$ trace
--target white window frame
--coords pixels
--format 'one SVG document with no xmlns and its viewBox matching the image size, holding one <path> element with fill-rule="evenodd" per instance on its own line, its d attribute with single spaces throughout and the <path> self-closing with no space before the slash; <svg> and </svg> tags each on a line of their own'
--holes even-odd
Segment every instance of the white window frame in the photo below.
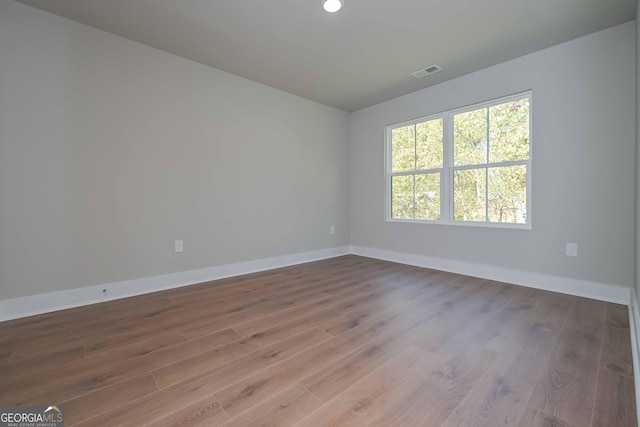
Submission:
<svg viewBox="0 0 640 427">
<path fill-rule="evenodd" d="M 532 136 L 533 122 L 533 92 L 529 90 L 463 107 L 386 126 L 385 133 L 384 167 L 385 171 L 385 221 L 399 223 L 438 224 L 513 229 L 532 230 L 532 168 L 533 140 Z M 458 114 L 505 103 L 526 98 L 529 100 L 529 155 L 527 160 L 500 162 L 459 166 L 454 166 L 453 151 L 453 117 Z M 507 223 L 483 221 L 454 221 L 453 182 L 454 171 L 459 170 L 484 168 L 487 172 L 492 167 L 514 166 L 512 165 L 525 165 L 527 170 L 526 189 L 526 223 Z M 391 156 L 392 130 L 440 118 L 443 120 L 443 168 L 397 172 L 392 172 Z M 441 174 L 440 187 L 440 220 L 410 219 L 401 219 L 392 217 L 391 181 L 393 176 L 414 175 L 438 172 Z M 485 197 L 489 198 L 487 191 Z"/>
</svg>

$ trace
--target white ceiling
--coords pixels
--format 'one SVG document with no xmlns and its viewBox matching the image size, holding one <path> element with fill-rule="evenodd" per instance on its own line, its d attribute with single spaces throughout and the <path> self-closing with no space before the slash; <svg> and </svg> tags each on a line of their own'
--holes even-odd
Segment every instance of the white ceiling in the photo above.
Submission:
<svg viewBox="0 0 640 427">
<path fill-rule="evenodd" d="M 343 110 L 352 111 L 600 30 L 635 19 L 636 0 L 345 0 L 345 6 L 339 13 L 329 14 L 323 11 L 319 0 L 19 0 L 24 3 L 207 65 Z M 443 67 L 442 71 L 419 80 L 411 76 L 411 72 L 435 63 Z"/>
</svg>

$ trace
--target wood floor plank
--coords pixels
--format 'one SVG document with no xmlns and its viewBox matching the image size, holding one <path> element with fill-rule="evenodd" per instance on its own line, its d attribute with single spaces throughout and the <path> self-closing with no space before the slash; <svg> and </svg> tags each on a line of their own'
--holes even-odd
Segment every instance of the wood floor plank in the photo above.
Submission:
<svg viewBox="0 0 640 427">
<path fill-rule="evenodd" d="M 363 312 L 357 312 L 353 314 L 342 315 L 328 321 L 320 326 L 319 329 L 333 336 L 336 336 L 360 325 L 364 321 L 374 318 L 379 320 L 380 319 L 377 315 L 373 314 L 367 310 Z"/>
<path fill-rule="evenodd" d="M 635 401 L 628 310 L 625 306 L 351 255 L 235 277 L 0 323 L 0 401 L 4 404 L 63 404 L 69 426 L 178 426 L 257 425 L 486 426 L 635 426 Z"/>
<path fill-rule="evenodd" d="M 279 363 L 263 371 L 251 376 L 216 393 L 217 398 L 229 414 L 238 414 L 274 394 L 288 387 L 315 372 L 323 369 L 327 366 L 370 342 L 381 334 L 391 330 L 395 327 L 389 321 L 381 320 L 376 322 L 366 322 L 355 328 L 337 337 L 330 339 L 321 345 L 303 352 L 289 359 L 285 362 Z"/>
<path fill-rule="evenodd" d="M 510 308 L 521 306 L 521 300 L 526 300 L 526 295 L 501 294 L 504 290 L 504 284 L 488 290 L 479 287 L 470 293 L 470 298 L 465 298 L 451 306 L 445 301 L 435 312 L 439 315 L 428 321 L 428 331 L 414 344 L 433 352 L 439 352 L 444 354 L 456 350 L 462 343 L 470 341 L 486 345 L 498 337 L 501 331 L 510 323 L 505 320 L 517 313 Z M 520 316 L 524 311 L 517 312 Z"/>
<path fill-rule="evenodd" d="M 337 395 L 327 403 L 298 422 L 295 426 L 351 426 L 368 425 L 376 419 L 387 407 L 402 397 L 406 389 L 416 389 L 421 383 L 428 382 L 430 370 L 439 368 L 443 363 L 438 357 L 414 346 L 409 346 L 372 373 L 362 378 Z"/>
<path fill-rule="evenodd" d="M 356 292 L 346 294 L 333 294 L 311 302 L 308 304 L 317 309 L 323 308 L 332 310 L 340 314 L 346 314 L 365 307 L 369 304 L 381 305 L 386 298 L 395 291 L 397 291 L 401 285 L 396 282 L 390 282 L 387 286 L 383 287 L 379 286 L 370 286 Z"/>
<path fill-rule="evenodd" d="M 290 426 L 302 418 L 322 405 L 323 402 L 297 383 L 290 387 L 270 398 L 235 417 L 223 424 L 222 427 L 247 427 Z"/>
<path fill-rule="evenodd" d="M 631 346 L 630 330 L 628 326 L 628 313 L 626 307 L 619 305 L 609 304 L 606 308 L 606 313 L 602 347 L 601 364 L 601 368 L 611 373 L 618 375 L 623 375 L 633 379 L 633 366 Z"/>
<path fill-rule="evenodd" d="M 221 408 L 217 402 L 209 397 L 205 397 L 189 405 L 153 421 L 149 426 L 169 426 L 192 427 L 209 427 L 222 425 L 229 418 Z"/>
<path fill-rule="evenodd" d="M 278 310 L 290 307 L 290 304 L 284 305 L 275 302 L 268 299 L 265 299 L 252 306 L 246 306 L 239 309 L 228 312 L 221 316 L 201 317 L 197 320 L 193 321 L 180 330 L 190 339 L 197 338 L 224 329 L 231 328 L 235 325 L 271 314 Z"/>
<path fill-rule="evenodd" d="M 340 339 L 335 339 L 334 345 L 319 345 L 301 353 L 302 357 L 295 356 L 276 365 L 282 367 L 291 368 L 297 365 L 302 373 L 320 367 L 322 362 L 329 363 L 332 355 L 338 356 L 343 352 L 348 350 L 350 346 L 369 341 L 389 325 L 385 320 L 380 322 L 365 324 L 350 333 L 351 336 Z M 205 393 L 212 393 L 225 387 L 234 382 L 244 378 L 247 373 L 230 365 L 225 365 L 200 376 L 196 377 L 191 380 L 180 382 L 163 390 L 172 390 L 176 393 L 182 393 L 184 389 L 198 389 Z M 267 369 L 254 375 L 259 377 L 271 369 Z M 290 378 L 284 378 L 286 386 L 291 385 Z M 273 390 L 275 389 L 266 387 L 265 389 Z M 294 358 L 297 362 L 291 362 Z M 275 381 L 270 385 L 276 385 Z"/>
<path fill-rule="evenodd" d="M 202 312 L 191 308 L 185 316 L 166 319 L 162 318 L 145 318 L 136 324 L 122 324 L 118 325 L 114 324 L 105 328 L 93 329 L 88 325 L 82 336 L 70 335 L 65 334 L 62 340 L 58 336 L 58 341 L 53 345 L 47 341 L 55 339 L 55 335 L 48 336 L 46 340 L 40 341 L 36 344 L 32 342 L 30 345 L 39 345 L 47 347 L 47 352 L 51 352 L 55 348 L 63 348 L 74 345 L 84 344 L 89 346 L 89 353 L 93 354 L 100 351 L 117 347 L 119 345 L 127 345 L 141 338 L 154 334 L 163 332 L 176 324 L 187 323 L 192 320 L 201 318 L 207 315 L 212 315 L 209 311 Z M 14 353 L 14 357 L 25 357 L 22 353 L 31 351 L 32 349 L 20 347 L 20 352 Z"/>
<path fill-rule="evenodd" d="M 153 377 L 149 374 L 141 376 L 126 380 L 102 389 L 97 392 L 85 395 L 63 402 L 61 402 L 65 411 L 65 422 L 69 425 L 73 425 L 99 415 L 113 408 L 121 406 L 146 395 L 158 391 Z"/>
<path fill-rule="evenodd" d="M 295 303 L 300 302 L 310 302 L 316 299 L 331 297 L 335 299 L 339 296 L 345 299 L 350 296 L 360 294 L 375 289 L 379 289 L 380 287 L 366 279 L 363 282 L 362 278 L 347 278 L 339 280 L 333 279 L 326 279 L 315 282 L 311 281 L 305 286 L 301 286 L 293 287 L 285 292 L 279 293 L 278 299 L 283 302 Z M 385 280 L 390 280 L 394 277 L 399 275 L 393 273 L 385 275 Z"/>
<path fill-rule="evenodd" d="M 593 426 L 612 427 L 637 427 L 636 418 L 635 393 L 633 379 L 628 377 L 616 375 L 605 371 L 601 371 L 598 380 L 597 390 L 593 418 Z"/>
<path fill-rule="evenodd" d="M 597 336 L 601 334 L 603 329 L 606 318 L 606 313 L 608 304 L 604 302 L 586 298 L 577 298 L 574 301 L 566 322 L 565 328 L 575 330 L 579 330 L 592 335 Z"/>
<path fill-rule="evenodd" d="M 223 300 L 219 298 L 214 299 L 215 307 L 205 299 L 199 300 L 194 304 L 178 307 L 174 311 L 168 310 L 153 319 L 153 327 L 165 329 L 183 326 L 187 331 L 190 338 L 214 332 L 218 330 L 256 318 L 261 315 L 268 315 L 283 307 L 290 307 L 293 303 L 281 301 L 283 296 L 279 294 L 280 290 L 270 290 L 262 289 L 259 298 L 254 291 L 251 295 L 242 294 L 242 298 L 231 301 Z M 120 324 L 127 327 L 130 333 L 135 333 L 141 328 L 149 328 L 148 322 L 152 319 L 145 317 L 131 320 Z"/>
<path fill-rule="evenodd" d="M 377 339 L 354 353 L 350 354 L 301 381 L 300 383 L 325 402 L 330 400 L 342 391 L 383 364 L 401 351 L 409 342 L 406 338 L 405 332 L 399 330 L 398 334 L 393 333 L 386 337 Z"/>
<path fill-rule="evenodd" d="M 229 347 L 235 346 L 235 343 L 199 354 L 153 371 L 154 378 L 161 389 L 168 386 L 225 365 L 224 369 L 240 372 L 244 375 L 249 375 L 316 345 L 332 337 L 316 328 L 277 342 L 238 358 L 230 358 L 224 350 Z"/>
<path fill-rule="evenodd" d="M 504 423 L 506 425 L 515 425 L 522 415 L 532 392 L 532 388 L 545 365 L 549 356 L 557 341 L 560 333 L 560 328 L 554 329 L 540 322 L 524 323 L 520 339 L 516 342 L 506 351 L 499 355 L 492 369 L 488 370 L 471 389 L 456 409 L 456 415 L 449 419 L 445 425 L 453 426 L 457 418 L 482 422 Z M 541 321 L 545 311 L 541 310 L 536 313 L 537 319 Z"/>
<path fill-rule="evenodd" d="M 300 383 L 326 402 L 346 388 L 384 363 L 414 341 L 417 336 L 422 336 L 424 331 L 421 327 L 421 321 L 431 315 L 426 306 L 422 310 L 415 310 L 411 313 L 413 318 L 411 322 L 398 321 L 398 326 L 387 333 L 378 337 L 365 346 L 306 378 Z"/>
<path fill-rule="evenodd" d="M 43 353 L 51 353 L 66 349 L 69 346 L 73 347 L 81 344 L 79 341 L 86 338 L 97 331 L 114 327 L 115 322 L 111 320 L 106 320 L 101 319 L 98 321 L 87 321 L 83 326 L 83 322 L 73 323 L 67 328 L 64 328 L 65 322 L 62 322 L 62 326 L 52 328 L 51 332 L 47 333 L 47 329 L 43 328 L 16 334 L 12 337 L 5 337 L 0 340 L 0 350 L 10 347 L 13 354 L 12 359 L 17 359 L 33 357 Z"/>
<path fill-rule="evenodd" d="M 43 370 L 49 369 L 51 365 L 57 366 L 67 364 L 85 357 L 85 351 L 83 345 L 76 347 L 71 347 L 57 352 L 44 354 L 40 353 L 36 356 L 29 358 L 23 358 L 12 361 L 8 360 L 0 368 L 0 384 L 25 376 L 34 374 Z"/>
<path fill-rule="evenodd" d="M 16 328 L 22 331 L 15 337 L 4 342 L 9 342 L 14 350 L 13 359 L 29 357 L 39 353 L 33 351 L 35 347 L 43 353 L 48 353 L 80 344 L 87 344 L 87 340 L 96 337 L 112 335 L 130 331 L 116 324 L 115 318 L 132 313 L 145 313 L 156 310 L 167 305 L 166 298 L 154 298 L 144 295 L 139 297 L 107 302 L 103 304 L 113 308 L 101 309 L 103 303 L 60 312 L 62 320 L 58 318 L 49 319 L 45 328 L 38 322 L 32 326 L 36 329 L 30 332 L 22 328 Z M 62 315 L 67 312 L 74 312 L 74 315 Z M 60 329 L 61 333 L 57 333 Z"/>
<path fill-rule="evenodd" d="M 601 369 L 617 375 L 622 375 L 633 379 L 633 364 L 631 351 L 630 330 L 625 328 L 614 327 L 606 325 L 604 329 L 602 348 L 602 352 Z"/>
<path fill-rule="evenodd" d="M 505 423 L 503 424 L 496 423 L 485 419 L 479 415 L 475 414 L 469 414 L 461 413 L 456 410 L 450 416 L 442 427 L 500 427 L 504 425 L 510 425 Z M 553 425 L 549 426 L 544 427 L 553 427 Z"/>
<path fill-rule="evenodd" d="M 519 427 L 578 427 L 556 417 L 545 413 L 533 407 L 528 407 L 524 413 L 518 424 Z"/>
<path fill-rule="evenodd" d="M 431 285 L 427 282 L 422 282 L 423 278 L 420 278 L 420 286 L 408 292 L 402 289 L 402 284 L 407 283 L 406 278 L 404 281 L 398 280 L 381 289 L 378 289 L 357 300 L 352 299 L 343 301 L 331 308 L 332 310 L 344 315 L 359 313 L 366 311 L 374 313 L 379 317 L 384 318 L 394 317 L 408 312 L 407 307 L 408 303 L 415 305 L 417 304 L 414 298 L 419 295 L 423 299 L 432 300 L 431 304 L 445 303 L 448 296 L 452 296 L 462 288 L 457 283 L 467 280 L 465 277 L 459 276 L 445 275 L 447 280 L 445 282 L 446 286 L 435 286 Z"/>
<path fill-rule="evenodd" d="M 601 302 L 579 298 L 574 304 L 563 330 L 544 370 L 535 386 L 528 405 L 538 408 L 546 413 L 578 426 L 590 425 L 595 401 L 596 387 L 600 362 L 600 357 L 606 305 Z"/>
<path fill-rule="evenodd" d="M 95 360 L 88 358 L 71 363 L 57 369 L 53 368 L 5 383 L 7 388 L 0 389 L 0 401 L 15 405 L 23 404 L 40 400 L 63 401 L 68 400 L 113 384 L 133 376 L 141 375 L 163 366 L 174 363 L 179 360 L 212 348 L 225 347 L 225 353 L 229 359 L 256 350 L 255 346 L 239 340 L 239 336 L 231 330 L 227 330 L 196 340 L 189 341 L 146 355 L 130 359 L 114 364 L 107 364 L 102 360 Z M 231 343 L 233 347 L 227 347 Z"/>
<path fill-rule="evenodd" d="M 4 353 L 0 353 L 0 366 L 2 366 L 8 364 L 11 356 L 11 352 L 9 351 L 8 351 Z"/>
<path fill-rule="evenodd" d="M 559 334 L 566 321 L 574 297 L 566 295 L 557 295 L 549 296 L 535 292 L 526 296 L 516 297 L 515 302 L 522 301 L 524 297 L 528 302 L 524 304 L 533 306 L 530 317 L 526 317 L 528 313 L 524 310 L 520 311 L 517 316 L 512 318 L 512 320 L 501 328 L 499 334 L 494 338 L 487 342 L 487 347 L 491 348 L 500 352 L 508 352 L 513 351 L 513 346 L 520 344 L 520 339 L 526 332 L 529 325 L 535 324 L 542 328 L 557 332 Z M 517 305 L 507 305 L 506 309 L 517 310 Z"/>
<path fill-rule="evenodd" d="M 483 316 L 478 316 L 478 320 L 475 325 L 463 329 L 462 333 L 456 335 L 455 337 L 459 339 L 467 339 L 479 345 L 502 351 L 518 339 L 513 335 L 520 333 L 519 326 L 532 316 L 537 305 L 527 296 L 517 296 L 502 306 L 497 308 L 488 318 Z"/>
<path fill-rule="evenodd" d="M 110 410 L 76 425 L 80 427 L 104 427 L 106 419 L 111 426 L 151 426 L 187 424 L 191 418 L 205 418 L 212 426 L 219 425 L 228 419 L 226 415 L 215 398 L 211 395 L 204 393 L 198 388 L 184 387 L 180 389 L 166 389 L 155 392 Z"/>
<path fill-rule="evenodd" d="M 256 372 L 263 370 L 271 364 L 272 353 L 257 352 L 246 357 L 237 359 L 229 363 L 199 375 L 166 387 L 155 393 L 146 397 L 141 401 L 164 399 L 168 396 L 175 395 L 189 394 L 194 401 L 207 403 L 210 396 L 230 384 Z M 189 423 L 199 424 L 201 418 L 207 419 L 211 416 L 210 412 L 201 412 L 202 407 L 198 404 L 193 407 L 189 406 L 176 408 Z M 309 335 L 307 342 L 316 341 L 317 346 L 311 348 L 310 353 L 315 348 L 322 345 L 322 340 L 318 338 L 331 337 L 318 330 L 313 334 Z M 143 403 L 148 406 L 153 403 Z M 216 406 L 218 401 L 215 398 Z"/>
<path fill-rule="evenodd" d="M 629 318 L 629 309 L 626 305 L 618 304 L 607 304 L 606 313 L 606 325 L 609 326 L 630 329 Z"/>
<path fill-rule="evenodd" d="M 187 341 L 186 337 L 178 331 L 167 331 L 167 332 L 145 336 L 127 345 L 118 345 L 112 348 L 106 348 L 99 352 L 95 353 L 86 353 L 87 360 L 97 364 L 99 360 L 103 365 L 118 363 L 130 359 L 142 356 L 148 355 L 154 352 L 177 346 Z M 233 330 L 226 330 L 217 335 L 213 335 L 209 338 L 218 338 L 226 336 L 237 339 L 241 337 L 233 337 Z M 206 345 L 203 341 L 203 347 Z"/>
<path fill-rule="evenodd" d="M 172 303 L 181 306 L 189 305 L 203 301 L 210 301 L 213 294 L 217 300 L 225 300 L 238 297 L 245 297 L 250 296 L 255 290 L 263 290 L 267 284 L 276 283 L 280 286 L 284 283 L 287 283 L 290 279 L 289 277 L 280 273 L 274 273 L 264 277 L 259 275 L 251 277 L 241 277 L 234 279 L 229 279 L 225 280 L 218 286 L 205 287 L 189 292 L 181 292 L 168 298 Z"/>
<path fill-rule="evenodd" d="M 66 335 L 70 335 L 75 332 L 86 333 L 85 326 L 95 330 L 113 325 L 115 322 L 111 316 L 102 315 L 90 317 L 86 316 L 88 312 L 98 313 L 102 314 L 105 310 L 100 309 L 101 304 L 95 305 L 96 304 L 86 307 L 80 307 L 75 309 L 43 314 L 22 319 L 18 319 L 0 323 L 0 342 L 14 346 L 24 343 L 33 344 L 33 338 L 41 339 L 53 333 L 62 332 Z"/>
<path fill-rule="evenodd" d="M 36 334 L 29 340 L 23 340 L 13 343 L 9 342 L 2 344 L 4 349 L 12 349 L 10 363 L 14 363 L 26 359 L 37 357 L 44 357 L 73 348 L 85 345 L 89 337 L 94 331 L 88 333 L 87 331 L 79 332 L 71 332 L 69 333 L 65 332 L 57 334 L 53 333 L 46 336 L 40 336 L 40 334 Z M 108 329 L 112 330 L 117 327 L 109 325 Z"/>
<path fill-rule="evenodd" d="M 298 318 L 309 314 L 310 310 L 308 306 L 301 305 L 299 306 L 294 306 L 290 308 L 278 311 L 267 316 L 234 325 L 232 329 L 243 337 L 247 337 L 260 331 L 274 327 L 294 321 Z"/>
<path fill-rule="evenodd" d="M 316 327 L 321 324 L 332 319 L 335 319 L 338 315 L 334 312 L 325 310 L 319 311 L 311 310 L 307 310 L 307 314 L 291 321 L 277 326 L 258 331 L 247 337 L 247 340 L 261 347 L 277 342 L 285 338 Z"/>
<path fill-rule="evenodd" d="M 391 427 L 400 426 L 423 426 L 426 419 L 434 426 L 443 425 L 471 388 L 476 382 L 495 362 L 496 352 L 471 344 L 462 351 L 445 361 L 439 366 L 428 365 L 424 368 L 429 372 L 427 380 L 418 384 L 416 388 L 405 387 L 402 397 L 386 408 L 370 425 Z"/>
</svg>

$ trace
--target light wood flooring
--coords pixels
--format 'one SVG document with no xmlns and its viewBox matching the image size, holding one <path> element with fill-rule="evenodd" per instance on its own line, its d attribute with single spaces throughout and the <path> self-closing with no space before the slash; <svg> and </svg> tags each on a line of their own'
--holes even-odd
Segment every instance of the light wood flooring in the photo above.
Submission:
<svg viewBox="0 0 640 427">
<path fill-rule="evenodd" d="M 624 306 L 353 256 L 333 259 L 38 316 L 0 323 L 0 405 L 63 405 L 67 426 L 370 426 L 635 426 L 635 404 L 628 313 Z"/>
</svg>

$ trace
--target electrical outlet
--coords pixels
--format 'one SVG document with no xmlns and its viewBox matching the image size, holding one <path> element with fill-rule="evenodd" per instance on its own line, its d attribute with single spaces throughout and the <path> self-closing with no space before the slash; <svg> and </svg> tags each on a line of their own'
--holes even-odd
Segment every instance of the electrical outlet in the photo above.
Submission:
<svg viewBox="0 0 640 427">
<path fill-rule="evenodd" d="M 175 240 L 174 248 L 176 253 L 182 252 L 184 251 L 184 247 L 183 240 Z"/>
<path fill-rule="evenodd" d="M 569 256 L 574 256 L 572 257 L 578 256 L 578 244 L 576 243 L 566 243 L 566 255 Z"/>
<path fill-rule="evenodd" d="M 331 226 L 330 229 L 330 234 L 333 234 L 331 235 L 335 234 L 335 226 Z"/>
</svg>

